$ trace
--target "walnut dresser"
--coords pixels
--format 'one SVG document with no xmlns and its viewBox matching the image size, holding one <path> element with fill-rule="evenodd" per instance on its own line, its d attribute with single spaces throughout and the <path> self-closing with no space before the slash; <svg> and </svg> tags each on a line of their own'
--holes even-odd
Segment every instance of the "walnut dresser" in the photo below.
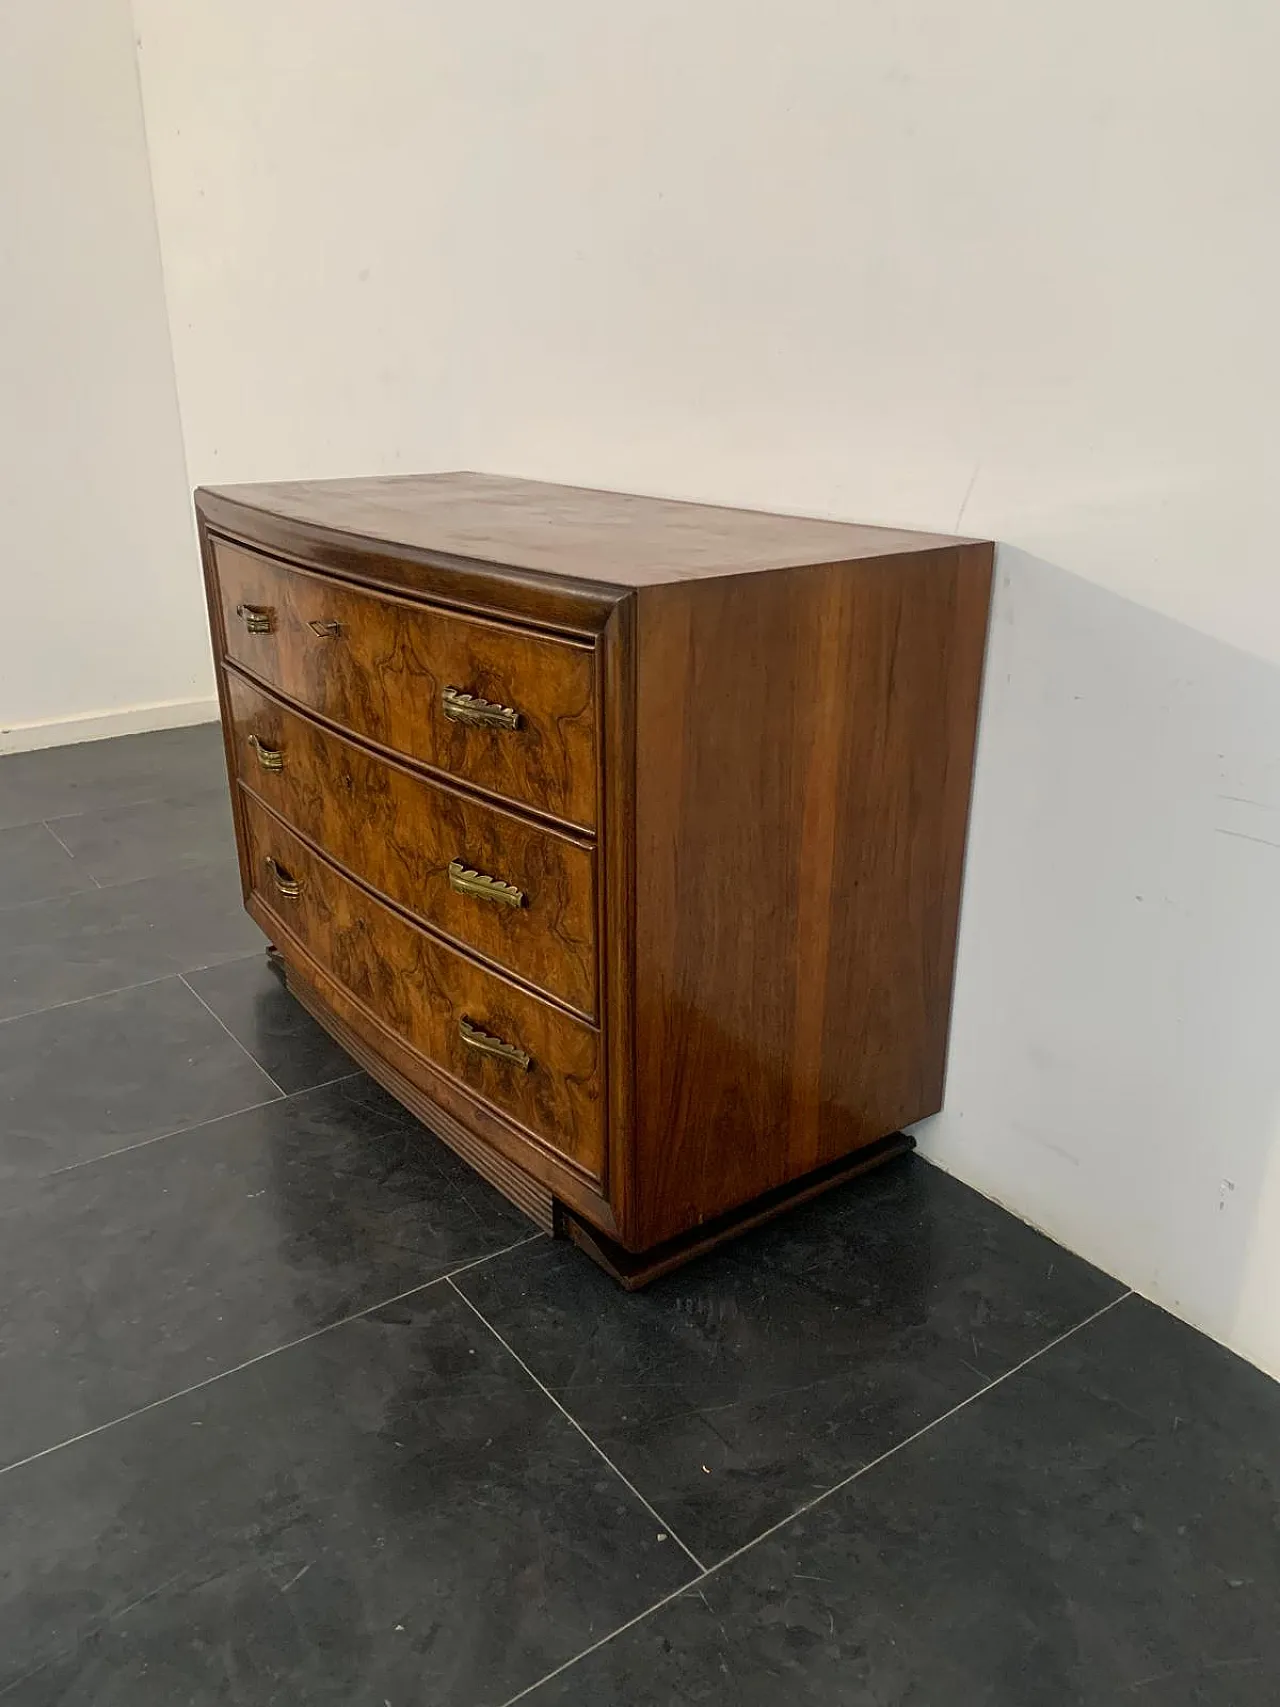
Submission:
<svg viewBox="0 0 1280 1707">
<path fill-rule="evenodd" d="M 641 1284 L 707 1246 L 908 1146 L 898 1129 L 940 1108 L 992 556 L 988 543 L 459 473 L 201 489 L 197 503 L 245 899 L 300 1000 L 371 1074 L 543 1227 L 573 1238 L 628 1286 Z"/>
</svg>

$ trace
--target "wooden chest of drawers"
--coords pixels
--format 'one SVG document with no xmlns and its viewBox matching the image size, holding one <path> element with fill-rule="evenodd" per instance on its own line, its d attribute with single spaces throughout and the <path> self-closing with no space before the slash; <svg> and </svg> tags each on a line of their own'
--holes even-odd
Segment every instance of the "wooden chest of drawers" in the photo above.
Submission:
<svg viewBox="0 0 1280 1707">
<path fill-rule="evenodd" d="M 474 474 L 200 489 L 197 502 L 246 906 L 274 943 L 295 994 L 370 1072 L 540 1224 L 573 1237 L 629 1286 L 906 1146 L 897 1129 L 939 1108 L 993 549 L 977 542 L 574 489 Z"/>
</svg>

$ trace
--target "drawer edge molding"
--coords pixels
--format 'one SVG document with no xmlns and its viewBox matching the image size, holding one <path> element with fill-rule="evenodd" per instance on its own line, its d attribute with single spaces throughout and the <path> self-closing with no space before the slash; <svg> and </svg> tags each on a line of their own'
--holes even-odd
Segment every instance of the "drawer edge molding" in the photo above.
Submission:
<svg viewBox="0 0 1280 1707">
<path fill-rule="evenodd" d="M 278 686 L 256 675 L 241 662 L 226 655 L 221 662 L 222 669 L 297 716 L 305 718 L 341 740 L 345 740 L 404 771 L 517 820 L 531 822 L 539 828 L 583 847 L 595 848 L 598 839 L 597 830 L 485 788 L 471 780 L 384 745 L 368 735 L 340 723 L 283 692 Z"/>
<path fill-rule="evenodd" d="M 505 632 L 531 633 L 540 639 L 559 643 L 586 652 L 594 650 L 598 634 L 542 627 L 491 604 L 462 604 L 434 594 L 415 594 L 396 585 L 378 584 L 348 573 L 317 566 L 263 546 L 251 538 L 233 537 L 220 530 L 211 529 L 210 540 L 263 559 L 272 565 L 321 582 L 331 582 L 342 588 L 369 594 L 382 603 L 407 606 L 417 612 L 437 610 L 443 615 L 460 618 Z M 255 607 L 246 606 L 245 610 L 260 614 Z M 265 625 L 256 632 L 272 632 Z M 339 631 L 334 630 L 326 637 L 331 637 Z"/>
<path fill-rule="evenodd" d="M 297 827 L 251 787 L 249 780 L 240 775 L 238 785 L 255 805 L 278 823 L 313 855 L 325 862 L 358 889 L 399 918 L 404 923 L 466 959 L 518 991 L 595 1032 L 602 1031 L 601 1015 L 588 1013 L 574 1007 L 483 954 L 467 943 L 446 933 L 429 921 L 408 911 L 403 905 L 384 893 Z"/>
<path fill-rule="evenodd" d="M 599 728 L 595 678 L 595 644 L 550 636 L 537 630 L 374 591 L 215 540 L 211 568 L 224 621 L 224 654 L 282 694 L 344 728 L 511 801 L 575 824 L 595 826 L 599 809 L 595 784 Z M 233 613 L 253 609 L 257 625 L 251 628 Z"/>
<path fill-rule="evenodd" d="M 598 923 L 595 915 L 598 857 L 595 845 L 555 833 L 522 813 L 505 811 L 386 759 L 260 690 L 241 675 L 225 672 L 238 779 L 275 815 L 343 869 L 423 924 L 588 1020 L 599 1014 Z M 277 765 L 260 762 L 264 743 Z"/>
<path fill-rule="evenodd" d="M 373 539 L 358 533 L 323 527 L 233 501 L 203 486 L 194 494 L 197 511 L 208 538 L 277 559 L 283 564 L 417 604 L 433 604 L 447 610 L 536 629 L 550 636 L 591 644 L 605 626 L 614 607 L 634 590 L 624 585 L 600 581 L 587 583 L 576 577 L 513 567 L 494 560 L 466 557 Z M 404 573 L 405 564 L 415 572 L 412 578 Z"/>
</svg>

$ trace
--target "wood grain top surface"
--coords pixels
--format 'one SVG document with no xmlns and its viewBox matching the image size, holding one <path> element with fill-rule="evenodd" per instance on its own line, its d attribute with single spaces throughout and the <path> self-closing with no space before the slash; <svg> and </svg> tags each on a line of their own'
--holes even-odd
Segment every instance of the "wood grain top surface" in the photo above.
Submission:
<svg viewBox="0 0 1280 1707">
<path fill-rule="evenodd" d="M 225 486 L 206 489 L 229 503 L 308 525 L 390 545 L 625 587 L 634 587 L 809 564 L 841 562 L 941 548 L 968 542 L 941 535 L 571 487 L 474 472 L 447 473 Z"/>
</svg>

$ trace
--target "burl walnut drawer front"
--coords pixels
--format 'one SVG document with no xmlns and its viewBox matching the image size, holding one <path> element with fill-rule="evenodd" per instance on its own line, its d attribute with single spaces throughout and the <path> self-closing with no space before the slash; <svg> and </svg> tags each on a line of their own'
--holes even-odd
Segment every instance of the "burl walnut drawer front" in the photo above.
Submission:
<svg viewBox="0 0 1280 1707">
<path fill-rule="evenodd" d="M 310 850 L 261 804 L 246 795 L 247 853 L 254 899 L 278 922 L 286 953 L 290 937 L 362 1006 L 434 1066 L 527 1131 L 593 1181 L 603 1178 L 604 1144 L 599 1033 L 555 1007 L 524 992 L 404 920 Z"/>
<path fill-rule="evenodd" d="M 323 728 L 228 670 L 227 683 L 235 764 L 243 783 L 311 841 L 365 882 L 459 943 L 511 971 L 589 1017 L 596 1013 L 595 855 L 592 847 L 432 782 Z"/>
<path fill-rule="evenodd" d="M 340 580 L 294 568 L 218 539 L 213 548 L 228 656 L 252 675 L 338 724 L 404 755 L 577 826 L 593 828 L 597 813 L 595 659 L 592 647 L 356 588 Z"/>
</svg>

